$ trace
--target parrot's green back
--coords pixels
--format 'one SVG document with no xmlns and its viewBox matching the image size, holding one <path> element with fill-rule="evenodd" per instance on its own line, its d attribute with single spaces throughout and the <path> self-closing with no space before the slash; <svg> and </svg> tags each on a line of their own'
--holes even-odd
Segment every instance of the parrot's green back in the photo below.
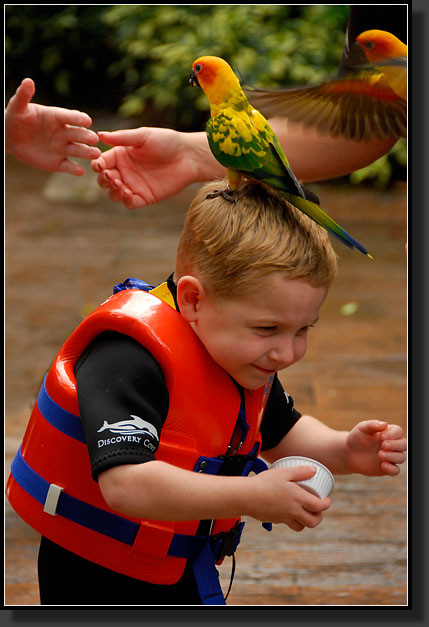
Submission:
<svg viewBox="0 0 429 627">
<path fill-rule="evenodd" d="M 292 170 L 275 134 L 268 123 L 262 115 L 250 106 L 246 98 L 246 107 L 239 111 L 235 110 L 231 107 L 225 108 L 222 112 L 208 120 L 206 127 L 206 132 L 211 150 L 215 157 L 224 167 L 247 174 L 260 181 L 275 188 L 304 197 L 304 193 Z"/>
</svg>

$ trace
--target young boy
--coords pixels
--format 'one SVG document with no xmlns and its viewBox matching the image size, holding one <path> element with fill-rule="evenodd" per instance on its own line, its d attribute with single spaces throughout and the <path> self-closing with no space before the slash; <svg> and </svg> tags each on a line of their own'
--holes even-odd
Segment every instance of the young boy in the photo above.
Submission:
<svg viewBox="0 0 429 627">
<path fill-rule="evenodd" d="M 310 416 L 300 416 L 275 374 L 304 357 L 308 328 L 314 325 L 336 271 L 336 259 L 326 231 L 261 185 L 246 184 L 236 193 L 234 205 L 221 198 L 207 199 L 215 184 L 202 188 L 191 205 L 179 244 L 174 277 L 155 289 L 131 278 L 115 287 L 115 294 L 83 321 L 62 347 L 45 379 L 8 483 L 9 500 L 18 513 L 42 535 L 39 557 L 40 603 L 51 605 L 191 605 L 224 603 L 215 564 L 235 551 L 242 530 L 241 515 L 248 515 L 262 522 L 284 523 L 296 531 L 317 526 L 331 501 L 310 494 L 295 482 L 313 476 L 313 466 L 264 470 L 259 454 L 270 463 L 291 453 L 318 459 L 334 473 L 398 474 L 407 446 L 400 427 L 373 420 L 358 423 L 350 432 L 335 431 Z"/>
</svg>

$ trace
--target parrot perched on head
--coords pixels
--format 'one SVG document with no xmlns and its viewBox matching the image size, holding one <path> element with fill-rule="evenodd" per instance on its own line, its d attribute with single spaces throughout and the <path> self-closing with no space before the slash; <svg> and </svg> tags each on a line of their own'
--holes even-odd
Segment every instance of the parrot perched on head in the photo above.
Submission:
<svg viewBox="0 0 429 627">
<path fill-rule="evenodd" d="M 241 87 L 237 77 L 228 63 L 220 57 L 206 56 L 194 60 L 189 81 L 191 85 L 199 85 L 209 99 L 211 116 L 206 124 L 206 131 L 211 151 L 220 164 L 227 168 L 229 185 L 226 189 L 217 191 L 214 195 L 221 195 L 234 203 L 233 192 L 245 178 L 254 179 L 273 188 L 292 205 L 307 215 L 350 248 L 356 248 L 364 254 L 371 257 L 366 249 L 325 213 L 319 206 L 319 200 L 315 194 L 303 188 L 297 179 L 272 128 L 262 114 L 250 105 Z"/>
<path fill-rule="evenodd" d="M 407 134 L 407 46 L 391 33 L 378 30 L 370 30 L 360 34 L 350 49 L 349 57 L 346 61 L 346 72 L 341 76 L 314 86 L 275 90 L 267 90 L 248 87 L 245 91 L 251 103 L 258 108 L 268 117 L 282 117 L 317 128 L 334 136 L 358 141 L 374 139 L 398 138 Z"/>
</svg>

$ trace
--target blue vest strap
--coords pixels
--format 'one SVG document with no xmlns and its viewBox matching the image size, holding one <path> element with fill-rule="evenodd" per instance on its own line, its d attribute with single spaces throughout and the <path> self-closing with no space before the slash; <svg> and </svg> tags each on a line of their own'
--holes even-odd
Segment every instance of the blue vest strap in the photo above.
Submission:
<svg viewBox="0 0 429 627">
<path fill-rule="evenodd" d="M 47 392 L 46 387 L 46 376 L 38 394 L 37 403 L 39 409 L 44 418 L 57 429 L 63 433 L 85 444 L 86 441 L 83 429 L 82 423 L 79 417 L 65 410 L 54 401 L 52 399 Z"/>
<path fill-rule="evenodd" d="M 140 279 L 129 277 L 122 282 L 114 285 L 113 290 L 113 294 L 128 289 L 137 289 L 142 290 L 148 292 L 155 287 Z"/>
<path fill-rule="evenodd" d="M 192 561 L 192 567 L 198 589 L 203 605 L 226 605 L 219 579 L 219 574 L 215 566 L 212 550 L 210 546 L 209 538 L 207 538 L 201 549 Z"/>
</svg>

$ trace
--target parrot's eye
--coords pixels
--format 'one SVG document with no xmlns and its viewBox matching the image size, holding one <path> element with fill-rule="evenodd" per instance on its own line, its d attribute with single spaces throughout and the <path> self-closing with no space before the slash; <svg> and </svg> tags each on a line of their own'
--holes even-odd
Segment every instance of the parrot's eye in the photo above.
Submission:
<svg viewBox="0 0 429 627">
<path fill-rule="evenodd" d="M 195 66 L 195 72 L 199 73 L 202 69 L 202 65 L 199 63 L 198 62 Z"/>
<path fill-rule="evenodd" d="M 371 49 L 375 47 L 374 46 L 375 44 L 371 41 L 367 41 L 366 43 L 365 41 L 365 46 L 367 49 Z"/>
</svg>

